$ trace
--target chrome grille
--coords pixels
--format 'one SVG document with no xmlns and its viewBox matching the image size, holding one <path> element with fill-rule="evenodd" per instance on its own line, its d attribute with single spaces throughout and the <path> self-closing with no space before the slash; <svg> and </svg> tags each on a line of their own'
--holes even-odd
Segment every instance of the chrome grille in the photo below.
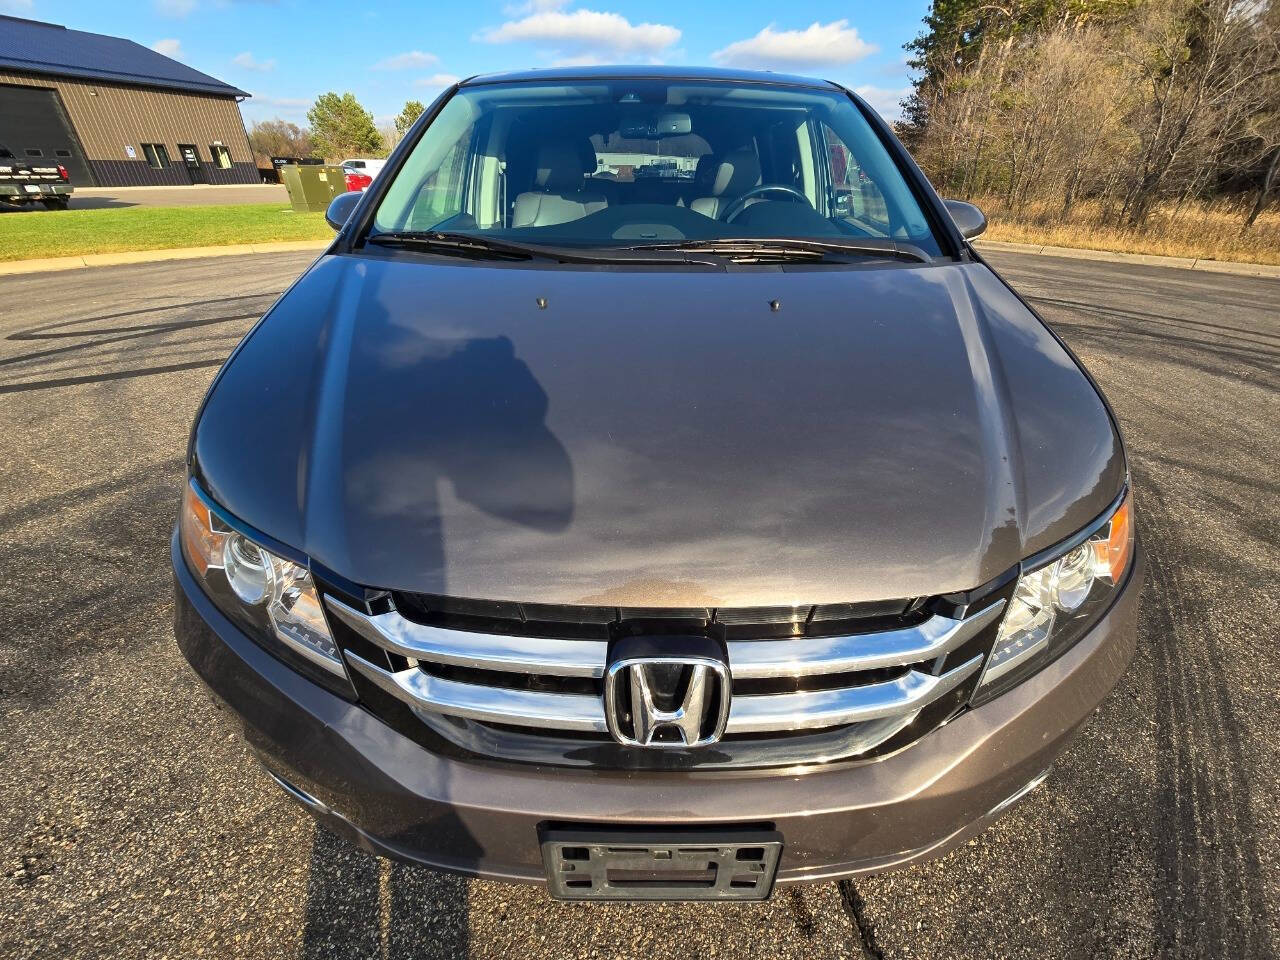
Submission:
<svg viewBox="0 0 1280 960">
<path fill-rule="evenodd" d="M 743 741 L 773 742 L 805 731 L 822 731 L 821 747 L 782 749 L 788 762 L 862 754 L 880 745 L 910 725 L 927 708 L 977 677 L 985 654 L 971 643 L 998 622 L 1006 601 L 999 599 L 961 619 L 935 614 L 913 625 L 874 632 L 764 640 L 730 640 L 725 644 L 734 688 L 725 736 Z M 590 688 L 605 675 L 608 641 L 485 633 L 434 626 L 408 619 L 395 609 L 377 613 L 362 612 L 331 595 L 325 601 L 334 618 L 390 658 L 346 649 L 345 654 L 354 673 L 413 709 L 422 720 L 445 732 L 465 729 L 466 722 L 522 731 L 526 737 L 583 737 L 609 740 L 602 696 Z M 779 681 L 795 689 L 761 693 L 762 681 Z M 781 762 L 760 749 L 748 752 L 759 763 Z"/>
</svg>

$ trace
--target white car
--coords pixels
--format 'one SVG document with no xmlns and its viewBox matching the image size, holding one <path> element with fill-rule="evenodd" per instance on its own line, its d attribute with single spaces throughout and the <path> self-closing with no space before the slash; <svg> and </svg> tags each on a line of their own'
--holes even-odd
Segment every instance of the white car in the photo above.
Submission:
<svg viewBox="0 0 1280 960">
<path fill-rule="evenodd" d="M 375 178 L 385 165 L 386 160 L 382 158 L 354 158 L 345 160 L 341 164 L 345 171 L 361 173 Z"/>
</svg>

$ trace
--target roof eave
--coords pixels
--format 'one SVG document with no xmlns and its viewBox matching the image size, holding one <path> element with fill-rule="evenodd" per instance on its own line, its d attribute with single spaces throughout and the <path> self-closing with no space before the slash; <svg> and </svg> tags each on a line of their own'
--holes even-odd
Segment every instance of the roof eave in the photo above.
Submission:
<svg viewBox="0 0 1280 960">
<path fill-rule="evenodd" d="M 0 68 L 41 76 L 86 80 L 130 86 L 139 86 L 182 93 L 199 94 L 232 98 L 249 98 L 251 94 L 225 83 L 203 84 L 197 82 L 183 83 L 148 76 L 104 71 L 20 60 L 16 58 L 0 58 Z"/>
</svg>

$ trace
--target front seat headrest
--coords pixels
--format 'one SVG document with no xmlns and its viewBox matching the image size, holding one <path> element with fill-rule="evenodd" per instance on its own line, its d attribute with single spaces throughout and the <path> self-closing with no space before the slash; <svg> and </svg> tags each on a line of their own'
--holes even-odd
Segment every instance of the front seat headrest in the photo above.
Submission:
<svg viewBox="0 0 1280 960">
<path fill-rule="evenodd" d="M 726 155 L 717 168 L 715 179 L 712 185 L 712 195 L 718 197 L 727 195 L 734 196 L 739 195 L 760 183 L 761 169 L 758 157 L 753 148 L 743 147 L 732 151 Z"/>
<path fill-rule="evenodd" d="M 697 188 L 709 191 L 714 182 L 715 176 L 719 166 L 717 159 L 713 154 L 707 153 L 698 158 L 695 171 L 694 181 Z"/>
<path fill-rule="evenodd" d="M 536 155 L 536 170 L 534 184 L 537 189 L 549 192 L 572 192 L 582 188 L 584 175 L 588 172 L 583 151 L 574 144 L 562 141 L 541 144 Z"/>
</svg>

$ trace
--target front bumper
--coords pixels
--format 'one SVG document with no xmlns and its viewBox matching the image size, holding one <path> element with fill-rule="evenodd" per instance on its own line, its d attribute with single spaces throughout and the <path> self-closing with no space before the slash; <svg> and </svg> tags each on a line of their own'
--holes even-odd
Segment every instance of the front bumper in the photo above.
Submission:
<svg viewBox="0 0 1280 960">
<path fill-rule="evenodd" d="M 984 706 L 966 712 L 896 754 L 874 761 L 782 770 L 643 774 L 465 761 L 437 755 L 397 733 L 371 714 L 301 676 L 250 640 L 209 601 L 186 567 L 175 538 L 172 552 L 176 584 L 175 632 L 180 649 L 214 694 L 241 721 L 246 739 L 281 785 L 335 831 L 384 856 L 477 876 L 544 883 L 538 826 L 547 824 L 729 827 L 768 824 L 784 838 L 778 882 L 813 880 L 880 871 L 941 854 L 983 827 L 1044 772 L 1119 678 L 1135 651 L 1137 604 L 1143 578 L 1142 552 L 1113 606 L 1086 637 L 1044 670 Z"/>
<path fill-rule="evenodd" d="M 39 187 L 39 192 L 26 191 L 22 184 L 0 184 L 0 198 L 10 202 L 37 201 L 54 197 L 68 197 L 73 193 L 74 187 L 61 183 L 40 183 L 31 185 Z"/>
</svg>

